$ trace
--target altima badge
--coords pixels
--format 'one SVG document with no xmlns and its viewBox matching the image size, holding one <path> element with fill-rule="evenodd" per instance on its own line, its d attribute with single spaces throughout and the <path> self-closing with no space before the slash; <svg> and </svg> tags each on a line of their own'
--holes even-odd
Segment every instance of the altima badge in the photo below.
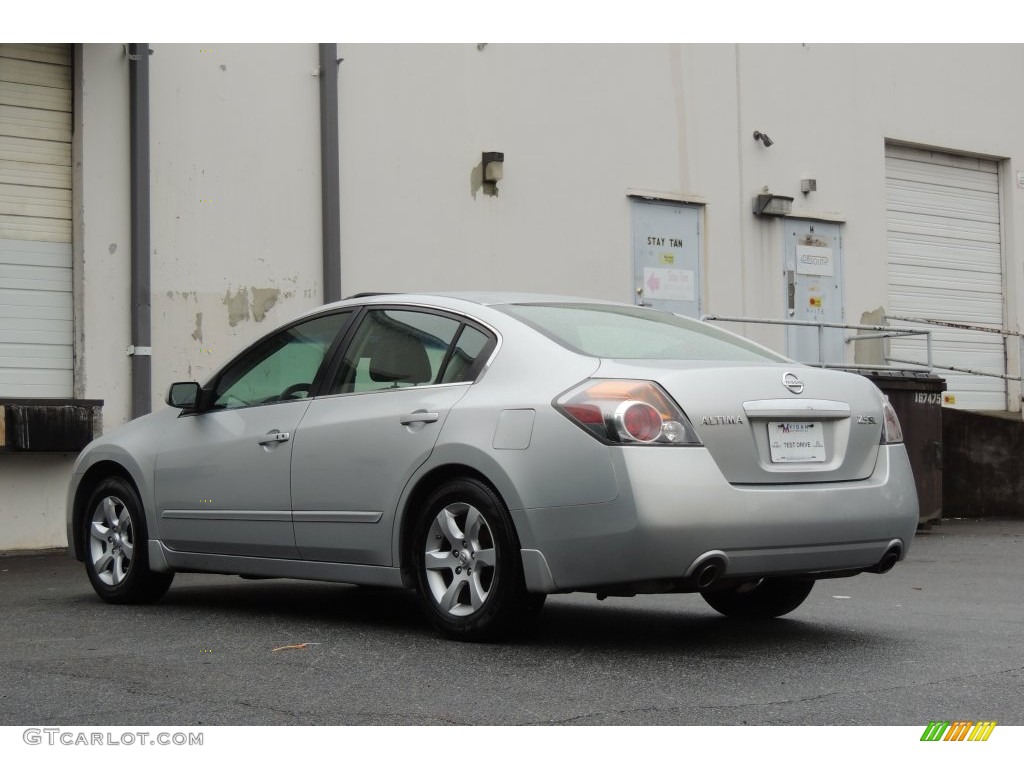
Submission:
<svg viewBox="0 0 1024 768">
<path fill-rule="evenodd" d="M 742 425 L 744 422 L 742 416 L 704 416 L 701 420 L 701 426 L 707 426 Z"/>
<path fill-rule="evenodd" d="M 805 384 L 794 374 L 790 372 L 786 372 L 783 377 L 783 385 L 795 394 L 802 394 Z"/>
</svg>

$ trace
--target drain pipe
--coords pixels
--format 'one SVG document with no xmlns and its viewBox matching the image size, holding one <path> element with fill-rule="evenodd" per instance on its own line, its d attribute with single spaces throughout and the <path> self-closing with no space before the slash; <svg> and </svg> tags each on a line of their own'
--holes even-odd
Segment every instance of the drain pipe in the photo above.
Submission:
<svg viewBox="0 0 1024 768">
<path fill-rule="evenodd" d="M 341 300 L 339 146 L 338 67 L 341 61 L 337 55 L 337 44 L 319 44 L 320 141 L 321 146 L 323 282 L 323 300 L 325 304 Z"/>
<path fill-rule="evenodd" d="M 129 70 L 131 266 L 131 340 L 128 352 L 131 360 L 132 419 L 151 412 L 152 371 L 151 366 L 150 229 L 150 152 L 149 119 L 149 44 L 136 44 L 128 46 Z"/>
</svg>

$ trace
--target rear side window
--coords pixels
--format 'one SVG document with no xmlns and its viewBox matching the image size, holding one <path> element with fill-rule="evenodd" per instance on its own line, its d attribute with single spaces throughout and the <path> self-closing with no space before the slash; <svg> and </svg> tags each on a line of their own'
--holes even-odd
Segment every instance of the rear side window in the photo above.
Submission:
<svg viewBox="0 0 1024 768">
<path fill-rule="evenodd" d="M 449 316 L 424 311 L 393 309 L 372 309 L 366 313 L 347 348 L 340 368 L 329 390 L 330 394 L 358 393 L 444 383 L 454 383 L 473 380 L 484 355 L 493 347 L 492 338 L 477 329 Z"/>
<path fill-rule="evenodd" d="M 490 345 L 491 338 L 472 326 L 465 326 L 461 333 L 445 368 L 440 383 L 452 383 L 472 380 L 478 368 L 476 364 Z"/>
<path fill-rule="evenodd" d="M 704 323 L 664 312 L 628 307 L 580 304 L 511 304 L 497 308 L 527 323 L 569 349 L 594 357 L 618 359 L 747 361 L 785 361 L 783 357 L 742 338 Z"/>
</svg>

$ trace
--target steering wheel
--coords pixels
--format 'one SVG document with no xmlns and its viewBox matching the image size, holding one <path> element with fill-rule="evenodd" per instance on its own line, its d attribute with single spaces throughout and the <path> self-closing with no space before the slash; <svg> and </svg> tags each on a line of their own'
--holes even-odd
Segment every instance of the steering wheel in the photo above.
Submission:
<svg viewBox="0 0 1024 768">
<path fill-rule="evenodd" d="M 280 401 L 292 398 L 296 394 L 300 392 L 304 392 L 308 393 L 311 389 L 311 383 L 297 383 L 289 386 L 281 392 L 277 399 Z"/>
</svg>

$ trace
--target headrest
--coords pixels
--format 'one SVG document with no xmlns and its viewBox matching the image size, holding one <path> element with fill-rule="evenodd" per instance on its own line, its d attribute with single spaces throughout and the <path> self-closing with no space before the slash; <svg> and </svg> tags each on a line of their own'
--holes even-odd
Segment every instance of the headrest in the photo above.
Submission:
<svg viewBox="0 0 1024 768">
<path fill-rule="evenodd" d="M 382 329 L 374 345 L 374 352 L 369 363 L 369 375 L 373 381 L 418 384 L 428 382 L 432 379 L 432 372 L 428 356 L 422 343 L 409 333 L 393 328 Z"/>
</svg>

